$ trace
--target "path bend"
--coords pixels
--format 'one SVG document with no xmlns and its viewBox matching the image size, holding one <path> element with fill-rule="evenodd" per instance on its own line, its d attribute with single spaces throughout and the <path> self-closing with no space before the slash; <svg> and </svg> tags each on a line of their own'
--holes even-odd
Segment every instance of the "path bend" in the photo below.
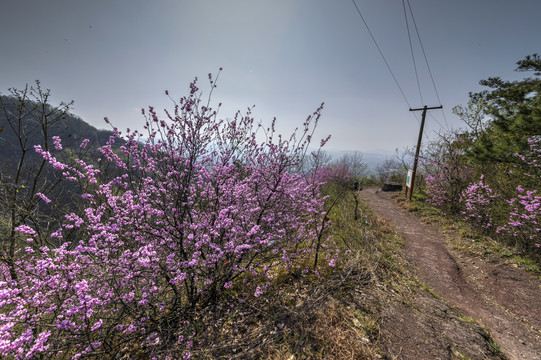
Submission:
<svg viewBox="0 0 541 360">
<path fill-rule="evenodd" d="M 424 224 L 415 216 L 400 208 L 396 202 L 390 198 L 390 193 L 381 192 L 374 188 L 367 188 L 360 193 L 370 207 L 381 217 L 387 218 L 395 229 L 405 240 L 406 257 L 415 267 L 421 280 L 446 301 L 464 314 L 475 319 L 490 332 L 492 336 L 509 358 L 515 360 L 541 360 L 541 281 L 530 274 L 502 263 L 489 263 L 448 248 L 445 235 L 435 226 Z"/>
</svg>

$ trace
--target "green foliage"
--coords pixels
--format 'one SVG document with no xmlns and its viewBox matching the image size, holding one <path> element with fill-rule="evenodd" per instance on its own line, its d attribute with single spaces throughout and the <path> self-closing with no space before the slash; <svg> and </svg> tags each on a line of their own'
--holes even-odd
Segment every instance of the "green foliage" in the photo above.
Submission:
<svg viewBox="0 0 541 360">
<path fill-rule="evenodd" d="M 514 251 L 503 251 L 508 259 L 516 251 L 526 254 L 541 264 L 541 245 L 539 241 L 541 213 L 540 209 L 541 171 L 541 57 L 535 54 L 518 61 L 516 70 L 531 75 L 520 80 L 508 81 L 493 77 L 480 81 L 489 89 L 476 93 L 470 93 L 470 99 L 467 105 L 454 107 L 453 112 L 461 118 L 468 129 L 443 135 L 439 141 L 428 145 L 423 153 L 428 161 L 426 166 L 428 201 L 456 219 L 465 220 L 484 234 L 495 238 L 513 247 Z M 503 252 L 495 247 L 486 247 L 485 254 Z M 460 182 L 453 181 L 460 178 Z"/>
<path fill-rule="evenodd" d="M 376 175 L 372 175 L 368 176 L 362 176 L 359 180 L 360 186 L 367 187 L 372 186 L 376 186 L 380 185 L 379 181 L 378 180 L 375 176 Z"/>
<path fill-rule="evenodd" d="M 521 256 L 516 256 L 513 258 L 515 262 L 523 266 L 524 267 L 528 270 L 534 273 L 541 274 L 541 265 L 538 263 L 533 259 Z"/>
<path fill-rule="evenodd" d="M 480 81 L 481 85 L 491 88 L 477 93 L 470 93 L 469 111 L 461 111 L 469 109 L 459 108 L 456 113 L 464 119 L 469 126 L 474 125 L 473 142 L 470 152 L 471 157 L 483 162 L 499 162 L 512 163 L 516 162 L 515 153 L 522 153 L 528 149 L 527 138 L 541 134 L 541 72 L 541 57 L 535 54 L 518 61 L 516 70 L 522 72 L 533 72 L 534 76 L 515 81 L 505 81 L 498 77 L 492 77 Z M 491 118 L 481 127 L 483 114 Z"/>
</svg>

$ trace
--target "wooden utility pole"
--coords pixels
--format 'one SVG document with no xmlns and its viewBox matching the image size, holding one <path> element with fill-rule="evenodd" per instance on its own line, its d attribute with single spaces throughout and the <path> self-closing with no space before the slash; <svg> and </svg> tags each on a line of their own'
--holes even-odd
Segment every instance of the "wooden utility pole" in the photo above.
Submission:
<svg viewBox="0 0 541 360">
<path fill-rule="evenodd" d="M 413 171 L 411 182 L 411 186 L 409 196 L 410 201 L 413 193 L 413 192 L 417 170 L 418 161 L 421 143 L 424 127 L 426 115 L 427 110 L 438 109 L 442 109 L 441 105 L 437 107 L 427 107 L 426 104 L 423 108 L 409 109 L 409 111 L 418 111 L 422 110 L 422 117 L 418 139 L 417 143 L 416 152 L 414 160 Z"/>
</svg>

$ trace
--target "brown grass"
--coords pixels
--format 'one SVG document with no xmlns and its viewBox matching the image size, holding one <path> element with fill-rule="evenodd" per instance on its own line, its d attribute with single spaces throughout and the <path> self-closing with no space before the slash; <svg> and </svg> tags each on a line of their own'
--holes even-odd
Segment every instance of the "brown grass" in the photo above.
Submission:
<svg viewBox="0 0 541 360">
<path fill-rule="evenodd" d="M 199 312 L 191 322 L 191 327 L 197 334 L 194 338 L 194 347 L 191 351 L 192 358 L 203 359 L 381 359 L 380 343 L 379 316 L 387 306 L 386 299 L 401 292 L 398 279 L 401 275 L 404 262 L 396 260 L 396 254 L 401 245 L 400 240 L 391 230 L 386 222 L 375 217 L 365 205 L 361 206 L 356 221 L 347 201 L 338 207 L 333 219 L 332 235 L 349 254 L 342 256 L 336 267 L 330 268 L 319 275 L 283 273 L 278 275 L 269 289 L 259 298 L 237 293 L 235 297 Z M 180 349 L 176 351 L 169 345 L 159 349 L 147 349 L 144 356 L 161 358 L 162 353 L 172 354 L 174 358 L 180 358 L 183 353 Z"/>
<path fill-rule="evenodd" d="M 440 300 L 426 293 L 403 256 L 403 241 L 392 229 L 388 221 L 378 218 L 362 203 L 355 220 L 349 203 L 345 202 L 330 216 L 333 224 L 331 231 L 334 238 L 343 247 L 344 253 L 336 267 L 328 269 L 319 275 L 285 273 L 277 274 L 271 286 L 262 296 L 255 298 L 249 294 L 236 293 L 224 301 L 200 311 L 191 318 L 191 328 L 184 333 L 195 332 L 191 359 L 337 359 L 394 359 L 408 343 L 395 343 L 401 335 L 393 333 L 395 321 L 413 321 L 412 326 L 423 326 L 428 330 L 440 314 L 434 315 L 431 301 L 441 306 Z M 125 359 L 149 359 L 155 356 L 161 360 L 166 353 L 172 355 L 172 359 L 181 359 L 183 351 L 174 344 L 164 344 L 158 349 L 140 349 L 139 356 L 130 356 Z M 416 319 L 410 314 L 418 314 L 423 320 Z M 427 325 L 419 325 L 419 321 L 425 321 Z M 438 334 L 429 335 L 436 338 Z"/>
</svg>

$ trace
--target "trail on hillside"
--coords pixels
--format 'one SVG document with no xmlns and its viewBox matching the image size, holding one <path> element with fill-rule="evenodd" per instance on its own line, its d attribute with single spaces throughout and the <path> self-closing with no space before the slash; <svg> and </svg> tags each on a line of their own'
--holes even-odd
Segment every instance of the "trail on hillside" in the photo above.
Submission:
<svg viewBox="0 0 541 360">
<path fill-rule="evenodd" d="M 541 360 L 541 281 L 525 272 L 496 260 L 490 263 L 451 249 L 446 244 L 446 236 L 436 227 L 422 223 L 417 217 L 400 208 L 388 193 L 379 192 L 377 188 L 369 188 L 361 191 L 361 196 L 378 215 L 388 219 L 397 232 L 404 237 L 407 260 L 414 265 L 421 280 L 444 300 L 467 316 L 475 319 L 488 330 L 510 359 Z"/>
</svg>

